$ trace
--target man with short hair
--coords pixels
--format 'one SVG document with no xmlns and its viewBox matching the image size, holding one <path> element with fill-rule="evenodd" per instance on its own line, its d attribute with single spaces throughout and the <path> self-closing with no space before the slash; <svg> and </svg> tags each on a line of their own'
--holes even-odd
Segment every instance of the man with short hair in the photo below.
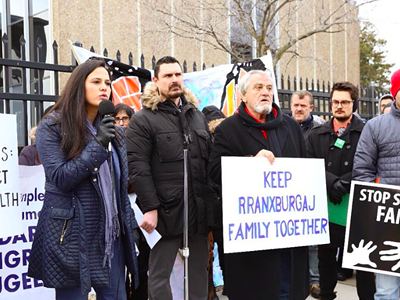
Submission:
<svg viewBox="0 0 400 300">
<path fill-rule="evenodd" d="M 391 76 L 391 94 L 395 100 L 392 104 L 390 112 L 372 119 L 368 121 L 361 135 L 354 160 L 353 176 L 355 180 L 367 182 L 373 182 L 379 177 L 379 183 L 400 186 L 400 158 L 398 150 L 400 147 L 400 133 L 399 129 L 400 121 L 400 70 L 398 70 Z M 395 276 L 380 274 L 376 274 L 376 289 L 375 300 L 399 300 L 399 290 L 400 278 Z"/>
<path fill-rule="evenodd" d="M 309 133 L 313 127 L 323 124 L 325 120 L 315 115 L 310 114 L 312 113 L 314 106 L 313 95 L 309 92 L 305 90 L 301 90 L 293 93 L 291 99 L 291 106 L 292 116 L 300 125 L 302 129 L 305 140 L 307 139 Z M 309 255 L 310 295 L 315 298 L 319 298 L 320 291 L 319 282 L 318 259 L 318 246 L 309 246 Z"/>
<path fill-rule="evenodd" d="M 273 82 L 270 75 L 263 71 L 253 70 L 242 77 L 239 82 L 239 89 L 242 102 L 236 112 L 220 124 L 215 130 L 214 143 L 210 161 L 210 177 L 216 184 L 221 185 L 221 156 L 245 156 L 266 157 L 271 164 L 276 157 L 305 157 L 306 153 L 303 136 L 299 125 L 290 117 L 282 113 L 281 109 L 273 101 Z M 225 254 L 224 282 L 227 287 L 227 295 L 230 300 L 258 299 L 279 300 L 287 299 L 296 300 L 304 300 L 309 293 L 308 280 L 308 251 L 307 247 L 292 248 Z"/>
<path fill-rule="evenodd" d="M 301 90 L 293 93 L 291 99 L 291 106 L 292 116 L 300 125 L 303 131 L 304 137 L 306 140 L 311 129 L 315 126 L 325 123 L 325 120 L 320 117 L 316 115 L 312 115 L 311 113 L 314 107 L 313 95 L 309 92 L 305 90 Z"/>
<path fill-rule="evenodd" d="M 182 67 L 175 58 L 167 56 L 158 60 L 154 73 L 153 82 L 147 84 L 141 97 L 143 108 L 131 118 L 127 131 L 127 152 L 129 164 L 129 176 L 144 215 L 140 226 L 150 234 L 156 228 L 162 237 L 150 252 L 148 286 L 150 300 L 172 300 L 170 276 L 178 250 L 182 245 L 183 222 L 184 162 L 184 149 L 188 149 L 188 158 L 189 246 L 190 250 L 189 265 L 189 294 L 191 300 L 203 300 L 207 298 L 208 276 L 207 270 L 208 262 L 208 234 L 212 219 L 209 202 L 213 200 L 207 192 L 209 188 L 206 174 L 206 167 L 211 147 L 210 136 L 204 116 L 198 109 L 198 100 L 188 89 L 184 88 Z"/>
<path fill-rule="evenodd" d="M 384 114 L 384 110 L 386 105 L 392 103 L 394 100 L 393 96 L 390 94 L 386 94 L 382 96 L 381 97 L 379 100 L 379 114 Z"/>
<path fill-rule="evenodd" d="M 331 202 L 336 205 L 340 205 L 342 201 L 342 197 L 350 192 L 350 184 L 352 177 L 352 171 L 354 155 L 364 124 L 361 120 L 353 115 L 357 108 L 358 102 L 358 89 L 351 83 L 346 81 L 344 82 L 338 82 L 333 85 L 330 95 L 330 101 L 333 117 L 330 121 L 312 129 L 310 133 L 306 145 L 309 158 L 321 158 L 325 160 L 326 180 L 327 193 Z M 334 289 L 337 283 L 337 270 L 336 261 L 337 247 L 344 247 L 345 226 L 339 225 L 329 222 L 330 238 L 330 244 L 326 245 L 319 245 L 318 251 L 320 282 L 320 300 L 331 300 L 337 298 Z M 373 300 L 373 296 L 375 291 L 374 274 L 372 273 L 357 271 L 357 289 L 358 295 L 361 300 Z"/>
</svg>

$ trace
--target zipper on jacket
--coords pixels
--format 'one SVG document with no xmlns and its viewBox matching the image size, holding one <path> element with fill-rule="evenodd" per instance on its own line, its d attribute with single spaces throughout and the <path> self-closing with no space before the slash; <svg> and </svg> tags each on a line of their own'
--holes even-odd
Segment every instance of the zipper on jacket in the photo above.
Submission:
<svg viewBox="0 0 400 300">
<path fill-rule="evenodd" d="M 67 230 L 67 228 L 68 220 L 66 220 L 68 219 L 64 220 L 63 228 L 62 229 L 60 238 L 59 243 L 61 246 L 64 239 L 65 234 Z"/>
</svg>

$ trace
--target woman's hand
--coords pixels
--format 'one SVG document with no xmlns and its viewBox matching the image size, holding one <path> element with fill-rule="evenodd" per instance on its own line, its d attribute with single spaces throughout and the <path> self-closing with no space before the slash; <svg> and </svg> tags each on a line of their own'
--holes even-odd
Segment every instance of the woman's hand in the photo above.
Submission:
<svg viewBox="0 0 400 300">
<path fill-rule="evenodd" d="M 96 140 L 107 149 L 108 145 L 115 136 L 115 132 L 114 117 L 110 116 L 105 116 L 101 121 L 100 125 L 97 131 Z"/>
</svg>

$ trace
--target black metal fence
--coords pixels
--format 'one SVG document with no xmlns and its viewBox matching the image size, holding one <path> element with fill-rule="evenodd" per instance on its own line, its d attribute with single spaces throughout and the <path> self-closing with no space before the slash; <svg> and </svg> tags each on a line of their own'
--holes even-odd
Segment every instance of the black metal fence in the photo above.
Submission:
<svg viewBox="0 0 400 300">
<path fill-rule="evenodd" d="M 307 77 L 304 81 L 301 77 L 298 81 L 295 75 L 292 81 L 289 75 L 286 79 L 286 85 L 284 76 L 282 75 L 280 79 L 280 89 L 278 89 L 278 93 L 281 107 L 285 113 L 290 113 L 290 101 L 293 91 L 302 90 L 304 89 L 308 91 L 313 95 L 314 101 L 314 114 L 322 116 L 331 116 L 329 100 L 330 102 L 331 83 L 323 81 L 321 83 L 318 79 L 315 83 L 314 80 L 309 81 Z M 359 87 L 359 100 L 358 113 L 363 119 L 369 120 L 377 114 L 378 110 L 378 99 L 381 95 L 376 92 L 373 87 Z"/>
<path fill-rule="evenodd" d="M 17 113 L 17 118 L 18 134 L 21 135 L 19 142 L 20 147 L 28 144 L 28 129 L 39 121 L 43 115 L 45 102 L 55 102 L 59 94 L 59 73 L 71 73 L 76 65 L 76 61 L 73 57 L 70 65 L 62 65 L 58 64 L 58 46 L 55 40 L 52 45 L 53 57 L 53 63 L 45 63 L 43 44 L 39 37 L 36 43 L 36 56 L 32 61 L 27 61 L 25 55 L 25 41 L 22 35 L 19 41 L 20 47 L 21 59 L 13 59 L 10 54 L 11 49 L 7 35 L 5 33 L 2 38 L 4 52 L 0 60 L 0 113 Z M 331 87 L 330 82 L 323 82 L 299 78 L 299 81 L 295 76 L 292 81 L 289 76 L 285 79 L 283 75 L 280 79 L 280 88 L 278 92 L 281 106 L 284 112 L 290 113 L 290 99 L 293 92 L 299 89 L 305 89 L 311 92 L 314 97 L 314 114 L 320 115 L 328 118 L 331 114 L 329 107 L 329 95 Z M 377 110 L 377 96 L 373 88 L 360 88 L 360 102 L 358 111 L 361 117 L 368 119 L 372 118 Z M 54 84 L 53 88 L 54 92 L 52 95 L 44 94 L 43 89 L 43 80 L 45 71 L 53 72 L 54 76 Z M 20 103 L 20 110 L 11 112 L 11 105 L 12 101 Z M 140 67 L 145 68 L 145 58 L 143 53 L 140 58 Z M 189 71 L 187 62 L 184 60 L 182 66 L 185 73 Z M 131 52 L 128 55 L 128 64 L 133 65 L 133 56 Z M 152 56 L 151 62 L 153 70 L 155 68 L 156 60 L 155 56 Z M 118 50 L 115 57 L 117 61 L 121 61 L 121 54 Z M 192 66 L 192 71 L 196 71 L 199 69 L 195 61 Z M 105 48 L 102 55 L 108 57 L 108 52 Z M 30 82 L 27 82 L 27 72 L 30 72 Z M 31 111 L 28 111 L 28 100 L 31 104 Z M 30 114 L 31 124 L 28 124 L 28 114 Z M 206 69 L 206 65 L 202 64 L 201 69 Z M 74 45 L 83 46 L 78 41 Z M 95 52 L 93 45 L 89 50 Z M 28 94 L 28 85 L 31 88 Z"/>
</svg>

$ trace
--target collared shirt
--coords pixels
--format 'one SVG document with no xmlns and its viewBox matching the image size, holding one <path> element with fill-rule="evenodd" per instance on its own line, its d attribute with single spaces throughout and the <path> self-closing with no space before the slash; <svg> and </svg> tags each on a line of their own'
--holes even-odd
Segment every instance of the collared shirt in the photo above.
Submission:
<svg viewBox="0 0 400 300">
<path fill-rule="evenodd" d="M 344 125 L 339 125 L 334 117 L 333 122 L 333 128 L 337 136 L 340 137 L 345 131 L 347 127 L 351 122 L 351 118 L 347 120 L 346 124 Z"/>
</svg>

